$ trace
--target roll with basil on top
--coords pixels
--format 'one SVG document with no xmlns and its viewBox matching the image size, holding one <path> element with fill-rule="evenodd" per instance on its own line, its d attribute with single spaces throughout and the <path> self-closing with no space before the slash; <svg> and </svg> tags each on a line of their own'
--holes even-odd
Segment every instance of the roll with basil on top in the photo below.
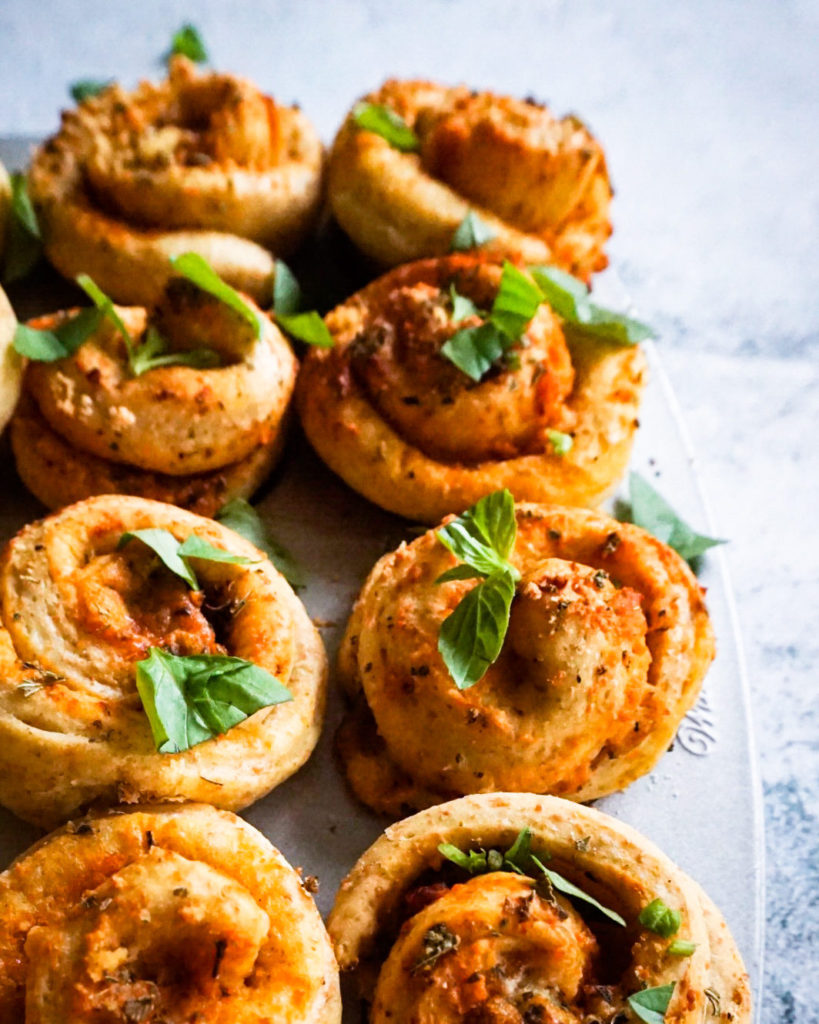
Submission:
<svg viewBox="0 0 819 1024">
<path fill-rule="evenodd" d="M 651 769 L 670 744 L 682 718 L 695 701 L 714 652 L 713 633 L 701 591 L 690 568 L 675 551 L 640 528 L 592 511 L 514 503 L 509 492 L 495 492 L 465 512 L 381 558 L 372 570 L 354 606 L 339 653 L 339 674 L 353 704 L 337 735 L 337 744 L 352 790 L 368 807 L 394 816 L 463 794 L 497 791 L 550 793 L 585 802 L 623 788 Z"/>
<path fill-rule="evenodd" d="M 116 302 L 145 305 L 156 301 L 169 275 L 168 258 L 192 250 L 209 260 L 221 276 L 263 304 L 270 300 L 274 266 L 272 251 L 285 256 L 309 233 L 317 216 L 322 189 L 323 147 L 311 124 L 298 108 L 280 106 L 244 78 L 213 72 L 199 73 L 189 59 L 174 57 L 167 80 L 156 85 L 145 81 L 130 93 L 115 83 L 63 114 L 61 129 L 36 151 L 29 172 L 29 190 L 39 218 L 46 255 L 65 277 L 88 272 Z"/>
<path fill-rule="evenodd" d="M 300 768 L 318 740 L 325 701 L 326 659 L 323 645 L 305 610 L 285 580 L 257 548 L 226 527 L 171 506 L 132 497 L 108 495 L 84 501 L 23 529 L 6 547 L 0 566 L 0 802 L 28 821 L 50 828 L 89 806 L 157 800 L 197 800 L 235 811 L 253 802 Z"/>
<path fill-rule="evenodd" d="M 25 852 L 0 878 L 0 1024 L 65 1024 L 205 1021 L 212 1024 L 339 1024 L 341 1013 L 337 968 L 327 935 L 316 908 L 295 871 L 265 837 L 235 815 L 199 803 L 180 806 L 152 806 L 74 821 Z"/>
<path fill-rule="evenodd" d="M 422 81 L 390 80 L 354 106 L 333 143 L 328 172 L 329 199 L 336 219 L 358 247 L 378 261 L 389 266 L 425 257 L 445 254 L 452 249 L 479 246 L 494 254 L 553 264 L 584 280 L 608 264 L 602 247 L 611 232 L 609 205 L 612 194 L 602 147 L 575 115 L 557 119 L 540 103 Z"/>
<path fill-rule="evenodd" d="M 418 1024 L 528 1024 L 535 1021 L 556 1024 L 627 1021 L 674 1024 L 751 1024 L 751 997 L 743 963 L 723 917 L 705 893 L 647 838 L 603 813 L 558 798 L 504 793 L 466 797 L 419 813 L 391 827 L 362 856 L 342 883 L 327 925 L 342 972 L 350 972 L 369 1006 L 369 1024 L 397 1021 Z"/>
<path fill-rule="evenodd" d="M 335 343 L 332 348 L 312 349 L 305 359 L 297 389 L 299 410 L 307 437 L 328 465 L 356 490 L 385 509 L 416 520 L 435 523 L 448 512 L 459 512 L 492 490 L 507 486 L 517 499 L 594 506 L 611 491 L 627 467 L 645 375 L 645 359 L 636 341 L 649 331 L 643 324 L 593 306 L 581 284 L 547 267 L 528 270 L 470 255 L 456 255 L 400 266 L 364 288 L 327 315 L 326 323 Z"/>
<path fill-rule="evenodd" d="M 44 315 L 16 328 L 15 348 L 29 358 L 24 380 L 24 396 L 12 424 L 12 442 L 18 471 L 27 488 L 52 510 L 97 494 L 124 493 L 171 503 L 211 517 L 232 498 L 249 498 L 269 475 L 283 448 L 298 365 L 287 339 L 272 320 L 249 298 L 230 288 L 196 253 L 185 253 L 177 259 L 160 299 L 151 308 L 115 306 L 92 279 L 83 275 L 78 279 L 96 305 Z"/>
</svg>

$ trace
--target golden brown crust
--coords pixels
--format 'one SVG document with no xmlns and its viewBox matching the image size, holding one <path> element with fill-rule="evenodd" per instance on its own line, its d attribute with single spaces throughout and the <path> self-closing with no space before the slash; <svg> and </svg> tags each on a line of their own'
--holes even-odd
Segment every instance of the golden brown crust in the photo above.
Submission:
<svg viewBox="0 0 819 1024">
<path fill-rule="evenodd" d="M 339 653 L 339 676 L 356 703 L 339 732 L 338 745 L 352 788 L 364 803 L 391 816 L 467 793 L 509 790 L 554 793 L 584 802 L 622 788 L 651 769 L 669 745 L 682 718 L 695 701 L 714 652 L 713 632 L 697 581 L 684 561 L 670 548 L 637 527 L 588 510 L 517 505 L 517 539 L 510 559 L 521 573 L 502 653 L 480 681 L 462 692 L 455 687 L 436 645 L 442 622 L 476 583 L 475 579 L 437 583 L 437 577 L 458 563 L 431 531 L 380 559 L 370 574 L 353 609 Z"/>
<path fill-rule="evenodd" d="M 312 349 L 305 359 L 297 389 L 299 411 L 308 438 L 328 465 L 355 489 L 387 510 L 432 524 L 449 512 L 459 512 L 493 490 L 508 487 L 517 500 L 595 506 L 610 492 L 625 469 L 630 451 L 645 374 L 644 356 L 637 347 L 620 348 L 567 338 L 568 350 L 557 320 L 547 306 L 542 305 L 515 351 L 519 365 L 500 365 L 477 385 L 438 354 L 442 343 L 461 326 L 450 322 L 449 285 L 490 305 L 501 274 L 501 266 L 471 255 L 455 255 L 399 267 L 376 280 L 327 315 L 326 322 L 336 344 L 333 349 Z M 549 429 L 572 433 L 572 449 L 562 457 L 553 452 Z"/>
<path fill-rule="evenodd" d="M 711 1011 L 707 988 L 718 994 L 721 1009 L 714 1018 L 724 1024 L 748 1024 L 751 1019 L 750 990 L 742 962 L 722 916 L 698 887 L 654 845 L 633 829 L 599 812 L 555 797 L 500 793 L 466 797 L 423 811 L 391 827 L 364 853 L 342 884 L 327 925 L 341 969 L 356 973 L 366 998 L 375 998 L 373 1021 L 380 1023 L 377 1000 L 383 982 L 374 983 L 403 918 L 409 917 L 398 938 L 407 955 L 403 965 L 392 964 L 389 974 L 402 969 L 403 992 L 418 1020 L 521 1020 L 519 1009 L 550 987 L 557 990 L 566 1015 L 553 1018 L 563 1023 L 591 1019 L 583 1014 L 595 997 L 595 981 L 602 980 L 614 1005 L 600 1011 L 613 1017 L 629 995 L 641 989 L 674 983 L 674 993 L 664 1019 L 670 1024 L 699 1024 Z M 575 904 L 600 942 L 600 951 L 586 967 L 580 992 L 567 999 L 566 988 L 544 971 L 544 936 L 530 924 L 527 913 L 516 914 L 518 939 L 491 934 L 479 950 L 459 918 L 458 906 L 481 882 L 480 875 L 468 884 L 450 889 L 449 898 L 430 903 L 427 923 L 446 924 L 459 942 L 449 959 L 466 963 L 470 955 L 479 960 L 477 975 L 467 979 L 443 956 L 428 970 L 407 971 L 414 950 L 406 938 L 413 935 L 412 909 L 405 899 L 419 884 L 427 884 L 445 861 L 437 848 L 443 841 L 462 849 L 508 849 L 524 826 L 531 828 L 533 852 L 548 859 L 548 866 L 626 918 L 626 930 L 602 928 L 594 915 L 586 916 L 581 903 Z M 693 956 L 681 957 L 668 953 L 669 940 L 640 927 L 636 915 L 656 897 L 681 913 L 681 925 L 674 938 L 697 944 Z M 507 982 L 503 999 L 486 1007 L 492 972 L 482 969 L 493 962 Z M 437 987 L 438 971 L 452 980 L 431 1017 L 424 1016 L 430 991 Z M 473 1017 L 446 1014 L 453 1000 L 458 1000 L 461 1014 L 472 1011 Z M 518 1016 L 496 1015 L 517 1007 Z M 485 875 L 491 888 L 499 875 Z M 507 917 L 515 909 L 507 902 Z M 610 953 L 616 957 L 605 967 Z"/>
<path fill-rule="evenodd" d="M 316 909 L 296 873 L 260 833 L 231 813 L 195 805 L 145 807 L 75 822 L 31 847 L 0 878 L 0 1023 L 11 1024 L 24 1019 L 41 1024 L 106 1020 L 207 1019 L 210 1024 L 275 1021 L 285 1024 L 339 1024 L 341 1013 L 337 969 L 328 938 Z"/>
<path fill-rule="evenodd" d="M 496 235 L 485 250 L 531 262 L 551 262 L 585 279 L 608 264 L 602 246 L 612 229 L 607 215 L 611 192 L 602 147 L 574 116 L 557 120 L 539 104 L 426 82 L 390 80 L 363 101 L 389 107 L 403 118 L 420 139 L 420 153 L 403 153 L 373 132 L 359 129 L 350 113 L 334 142 L 328 168 L 329 196 L 335 217 L 356 244 L 370 256 L 388 266 L 449 252 L 454 231 L 470 210 L 474 210 Z"/>
<path fill-rule="evenodd" d="M 144 82 L 131 94 L 115 85 L 64 114 L 61 130 L 36 152 L 29 174 L 30 193 L 38 211 L 48 257 L 65 277 L 88 272 L 107 293 L 122 303 L 146 304 L 156 300 L 170 273 L 169 257 L 193 249 L 205 257 L 222 277 L 263 302 L 269 301 L 274 265 L 269 249 L 286 254 L 312 229 L 320 201 L 323 159 L 322 145 L 307 119 L 295 108 L 278 107 L 245 79 L 216 73 L 198 74 L 190 62 L 178 57 L 172 63 L 169 78 L 158 85 Z"/>
<path fill-rule="evenodd" d="M 163 799 L 201 800 L 232 810 L 246 806 L 298 770 L 318 741 L 325 699 L 326 658 L 321 641 L 302 605 L 283 578 L 253 545 L 219 524 L 168 505 L 131 497 L 110 495 L 83 501 L 21 531 L 6 547 L 0 571 L 2 622 L 0 629 L 0 801 L 25 819 L 49 827 L 90 805 Z M 158 754 L 135 685 L 135 662 L 147 656 L 152 645 L 182 653 L 228 653 L 256 663 L 278 678 L 292 692 L 293 701 L 260 710 L 222 735 L 177 754 Z M 193 591 L 157 563 L 147 546 L 133 543 L 120 551 L 116 547 L 123 532 L 152 527 L 167 529 L 181 541 L 193 533 L 216 546 L 253 560 L 247 565 L 195 562 L 202 593 Z"/>
<path fill-rule="evenodd" d="M 17 321 L 13 310 L 3 289 L 0 286 L 0 434 L 4 430 L 12 415 L 20 395 L 23 370 L 23 361 L 13 347 L 13 342 Z M 2 199 L 2 181 L 0 181 L 0 265 L 2 265 L 2 222 L 3 218 Z"/>
</svg>

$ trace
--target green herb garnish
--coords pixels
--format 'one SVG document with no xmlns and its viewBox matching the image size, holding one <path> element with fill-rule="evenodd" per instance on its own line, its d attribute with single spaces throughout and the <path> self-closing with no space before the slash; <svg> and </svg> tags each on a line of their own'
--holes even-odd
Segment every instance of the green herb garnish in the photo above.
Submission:
<svg viewBox="0 0 819 1024">
<path fill-rule="evenodd" d="M 482 316 L 481 312 L 471 299 L 458 293 L 455 288 L 454 284 L 450 284 L 450 297 L 452 305 L 452 321 L 456 324 L 471 316 Z"/>
<path fill-rule="evenodd" d="M 189 280 L 201 289 L 219 300 L 241 316 L 246 322 L 254 328 L 256 338 L 261 338 L 262 323 L 256 311 L 244 301 L 238 292 L 224 281 L 211 266 L 206 259 L 198 253 L 191 251 L 169 258 L 174 270 Z"/>
<path fill-rule="evenodd" d="M 276 314 L 290 315 L 296 313 L 301 309 L 302 299 L 302 293 L 298 280 L 284 261 L 276 259 L 275 266 L 273 288 L 273 308 Z"/>
<path fill-rule="evenodd" d="M 98 309 L 84 309 L 52 330 L 41 330 L 18 322 L 13 339 L 13 346 L 18 353 L 32 360 L 44 362 L 52 362 L 72 355 L 97 328 L 104 315 Z"/>
<path fill-rule="evenodd" d="M 265 553 L 277 569 L 294 588 L 303 587 L 306 582 L 305 573 L 288 551 L 274 539 L 256 511 L 245 499 L 237 498 L 225 504 L 216 515 L 216 520 L 245 538 Z"/>
<path fill-rule="evenodd" d="M 105 80 L 91 79 L 82 79 L 75 82 L 70 86 L 69 91 L 71 96 L 75 102 L 80 103 L 89 98 L 92 98 L 98 95 L 112 84 L 114 80 L 110 79 Z"/>
<path fill-rule="evenodd" d="M 666 1012 L 674 990 L 675 982 L 666 985 L 645 989 L 628 997 L 628 1004 L 637 1017 L 648 1024 L 663 1024 Z"/>
<path fill-rule="evenodd" d="M 283 684 L 263 668 L 239 658 L 219 655 L 176 656 L 158 648 L 151 648 L 148 658 L 136 664 L 136 686 L 149 721 L 156 748 L 161 753 L 177 753 L 225 732 L 260 709 L 292 700 L 292 694 Z"/>
<path fill-rule="evenodd" d="M 182 579 L 194 590 L 200 588 L 194 572 L 188 561 L 190 558 L 241 565 L 250 564 L 254 561 L 246 556 L 235 555 L 215 547 L 205 540 L 193 534 L 188 536 L 185 541 L 180 542 L 167 530 L 160 528 L 149 528 L 123 533 L 118 543 L 118 550 L 134 539 L 141 541 L 153 550 L 169 570 Z"/>
<path fill-rule="evenodd" d="M 276 260 L 273 289 L 273 306 L 274 318 L 281 329 L 290 336 L 310 345 L 325 348 L 333 347 L 334 341 L 322 317 L 316 310 L 299 312 L 302 301 L 302 292 L 296 277 L 283 261 Z"/>
<path fill-rule="evenodd" d="M 387 106 L 365 102 L 359 102 L 353 109 L 352 115 L 354 123 L 360 128 L 374 133 L 385 139 L 392 147 L 403 152 L 414 152 L 420 148 L 420 139 L 401 116 Z"/>
<path fill-rule="evenodd" d="M 11 283 L 26 276 L 39 260 L 42 250 L 41 234 L 36 214 L 28 193 L 26 175 L 20 172 L 10 174 L 11 194 L 10 215 L 8 223 L 8 234 L 3 261 L 3 272 L 2 279 L 4 283 Z"/>
<path fill-rule="evenodd" d="M 155 328 L 150 326 L 141 343 L 133 349 L 130 360 L 130 367 L 134 376 L 140 376 L 149 370 L 168 365 L 183 365 L 198 368 L 208 368 L 220 365 L 220 356 L 215 350 L 208 348 L 200 348 L 184 351 L 170 351 L 167 346 L 167 342 Z"/>
<path fill-rule="evenodd" d="M 641 910 L 638 919 L 641 925 L 664 938 L 669 938 L 677 932 L 681 924 L 681 915 L 679 911 L 670 907 L 660 898 L 655 898 Z"/>
<path fill-rule="evenodd" d="M 451 251 L 464 251 L 477 248 L 496 237 L 496 232 L 482 221 L 474 211 L 470 210 L 455 230 L 451 242 Z"/>
<path fill-rule="evenodd" d="M 197 63 L 202 63 L 208 61 L 208 53 L 198 30 L 191 23 L 186 23 L 173 35 L 169 52 L 166 56 L 167 61 L 173 56 L 182 55 Z"/>
<path fill-rule="evenodd" d="M 561 457 L 567 454 L 572 449 L 574 441 L 572 435 L 553 429 L 547 429 L 546 434 L 552 448 L 554 454 Z"/>
<path fill-rule="evenodd" d="M 693 955 L 697 947 L 697 944 L 686 940 L 677 939 L 670 943 L 667 948 L 668 953 L 675 956 L 686 957 Z"/>
<path fill-rule="evenodd" d="M 631 472 L 629 480 L 630 509 L 629 520 L 644 529 L 671 547 L 687 561 L 691 561 L 712 547 L 726 543 L 725 540 L 714 538 L 698 533 L 683 520 L 677 514 L 659 493 L 639 473 Z"/>
<path fill-rule="evenodd" d="M 542 293 L 544 299 L 572 331 L 604 341 L 624 346 L 630 346 L 654 336 L 652 328 L 638 320 L 599 306 L 590 300 L 587 286 L 569 274 L 554 267 L 537 266 L 529 268 Z"/>
</svg>

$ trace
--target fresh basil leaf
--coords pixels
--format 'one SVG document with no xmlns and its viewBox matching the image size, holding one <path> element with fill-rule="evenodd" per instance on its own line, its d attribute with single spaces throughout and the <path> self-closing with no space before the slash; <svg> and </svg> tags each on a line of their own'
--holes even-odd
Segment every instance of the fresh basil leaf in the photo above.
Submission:
<svg viewBox="0 0 819 1024">
<path fill-rule="evenodd" d="M 21 355 L 33 360 L 43 362 L 52 362 L 68 356 L 68 352 L 54 332 L 33 328 L 25 324 L 17 323 L 13 338 L 13 347 Z"/>
<path fill-rule="evenodd" d="M 529 268 L 542 293 L 543 297 L 571 330 L 600 340 L 623 346 L 630 346 L 654 336 L 654 330 L 646 324 L 624 314 L 608 310 L 592 302 L 589 297 L 589 289 L 571 275 L 554 267 L 542 266 Z"/>
<path fill-rule="evenodd" d="M 169 258 L 174 270 L 192 282 L 204 291 L 218 299 L 241 316 L 254 328 L 256 338 L 261 337 L 262 323 L 256 311 L 244 301 L 237 291 L 229 285 L 215 272 L 206 259 L 198 253 L 191 251 Z"/>
<path fill-rule="evenodd" d="M 514 869 L 525 874 L 529 868 L 529 864 L 531 857 L 531 829 L 527 826 L 521 829 L 512 845 L 504 855 L 504 861 Z"/>
<path fill-rule="evenodd" d="M 123 533 L 117 545 L 118 551 L 134 539 L 141 541 L 154 551 L 169 570 L 182 579 L 194 590 L 199 590 L 199 585 L 197 579 L 192 569 L 180 554 L 180 542 L 168 531 L 161 528 L 147 528 Z"/>
<path fill-rule="evenodd" d="M 648 1024 L 664 1024 L 665 1014 L 674 991 L 675 982 L 666 985 L 645 989 L 628 997 L 628 1004 L 637 1017 Z"/>
<path fill-rule="evenodd" d="M 100 289 L 88 274 L 80 274 L 75 278 L 76 282 L 91 299 L 98 310 L 115 325 L 125 342 L 130 364 L 134 350 L 133 341 L 124 323 L 110 298 Z"/>
<path fill-rule="evenodd" d="M 148 329 L 142 342 L 134 348 L 130 360 L 130 367 L 134 376 L 140 376 L 148 371 L 162 366 L 181 365 L 197 368 L 212 368 L 220 365 L 221 361 L 219 354 L 213 349 L 206 348 L 178 351 L 168 351 L 165 339 L 152 325 Z"/>
<path fill-rule="evenodd" d="M 629 482 L 630 502 L 630 518 L 633 523 L 641 527 L 671 547 L 687 561 L 694 559 L 710 548 L 727 542 L 724 540 L 710 537 L 697 532 L 681 519 L 673 509 L 657 491 L 638 473 L 632 471 Z"/>
<path fill-rule="evenodd" d="M 452 553 L 474 567 L 475 563 L 470 561 L 477 544 L 490 548 L 500 559 L 506 560 L 514 547 L 517 530 L 514 502 L 514 498 L 507 488 L 486 495 L 437 532 L 438 538 Z"/>
<path fill-rule="evenodd" d="M 488 576 L 495 572 L 509 572 L 513 579 L 517 578 L 506 558 L 480 540 L 476 539 L 462 521 L 455 520 L 438 531 L 437 535 L 440 542 L 457 557 L 462 559 L 472 571 L 470 575 Z M 448 570 L 439 581 L 470 578 L 468 575 Z"/>
<path fill-rule="evenodd" d="M 479 874 L 487 871 L 488 867 L 487 855 L 485 851 L 471 850 L 465 853 L 451 843 L 440 843 L 437 850 L 447 859 L 471 874 Z"/>
<path fill-rule="evenodd" d="M 186 23 L 173 35 L 170 50 L 165 59 L 177 55 L 182 55 L 197 63 L 202 63 L 208 61 L 208 53 L 198 30 L 191 23 Z"/>
<path fill-rule="evenodd" d="M 113 83 L 112 79 L 103 80 L 93 79 L 82 79 L 72 83 L 69 90 L 71 96 L 75 102 L 80 103 L 89 98 L 92 98 L 98 95 Z"/>
<path fill-rule="evenodd" d="M 276 314 L 276 322 L 286 333 L 295 338 L 310 345 L 322 348 L 329 348 L 334 346 L 334 340 L 321 316 L 315 310 L 307 312 L 290 314 Z"/>
<path fill-rule="evenodd" d="M 572 449 L 574 441 L 572 435 L 567 433 L 552 429 L 547 429 L 546 434 L 551 446 L 554 454 L 561 457 L 567 454 Z"/>
<path fill-rule="evenodd" d="M 223 733 L 262 708 L 293 700 L 292 694 L 281 682 L 261 667 L 239 658 L 219 655 L 176 656 L 157 648 L 151 648 L 148 658 L 136 663 L 136 686 L 148 718 L 157 750 L 161 753 L 177 753 Z"/>
<path fill-rule="evenodd" d="M 467 297 L 459 294 L 456 290 L 454 284 L 450 284 L 450 294 L 452 305 L 452 322 L 457 323 L 472 316 L 480 316 L 481 314 L 477 306 Z"/>
<path fill-rule="evenodd" d="M 675 956 L 686 957 L 693 955 L 697 947 L 696 943 L 684 940 L 678 939 L 670 943 L 667 948 L 668 953 Z"/>
<path fill-rule="evenodd" d="M 415 133 L 401 116 L 387 106 L 364 102 L 359 102 L 353 109 L 353 121 L 360 128 L 374 133 L 382 137 L 394 148 L 404 152 L 414 152 L 420 148 L 420 141 Z"/>
<path fill-rule="evenodd" d="M 496 237 L 496 232 L 482 221 L 474 211 L 470 210 L 455 230 L 451 242 L 451 251 L 464 251 L 477 248 Z"/>
<path fill-rule="evenodd" d="M 681 924 L 681 915 L 679 911 L 670 907 L 660 898 L 656 898 L 644 907 L 637 918 L 642 926 L 664 938 L 669 938 L 677 932 Z"/>
<path fill-rule="evenodd" d="M 461 329 L 449 338 L 441 348 L 441 354 L 474 381 L 478 383 L 510 345 L 508 337 L 492 322 L 488 321 L 478 326 Z"/>
<path fill-rule="evenodd" d="M 506 336 L 511 342 L 519 338 L 536 313 L 543 299 L 541 291 L 535 282 L 525 273 L 505 260 L 498 290 L 495 297 L 490 315 L 490 319 Z"/>
<path fill-rule="evenodd" d="M 252 543 L 266 554 L 277 569 L 294 588 L 303 587 L 306 581 L 305 573 L 286 549 L 273 538 L 256 511 L 245 499 L 236 498 L 225 504 L 216 515 L 216 520 Z"/>
<path fill-rule="evenodd" d="M 273 287 L 273 308 L 275 313 L 286 315 L 294 314 L 300 309 L 302 301 L 302 292 L 297 279 L 288 266 L 281 260 L 276 260 Z"/>
<path fill-rule="evenodd" d="M 456 608 L 442 623 L 438 640 L 438 649 L 458 689 L 467 689 L 479 681 L 500 653 L 508 626 L 511 605 L 515 590 L 515 580 L 509 570 L 501 570 L 490 575 L 481 583 L 468 592 Z"/>
<path fill-rule="evenodd" d="M 240 565 L 253 564 L 258 561 L 245 556 L 232 554 L 220 548 L 216 547 L 194 533 L 189 535 L 181 544 L 178 549 L 179 556 L 184 559 L 197 558 L 208 561 Z"/>
<path fill-rule="evenodd" d="M 589 895 L 558 873 L 546 867 L 535 855 L 531 855 L 531 859 L 537 869 L 546 876 L 554 888 L 566 895 L 582 901 L 594 907 L 614 922 L 624 927 L 626 926 L 626 922 L 619 914 L 603 905 L 593 897 Z"/>
<path fill-rule="evenodd" d="M 30 272 L 38 261 L 42 251 L 41 235 L 37 217 L 28 193 L 26 175 L 21 172 L 15 172 L 10 175 L 11 191 L 10 217 L 8 223 L 8 232 L 3 259 L 3 282 L 10 283 L 22 279 Z"/>
</svg>

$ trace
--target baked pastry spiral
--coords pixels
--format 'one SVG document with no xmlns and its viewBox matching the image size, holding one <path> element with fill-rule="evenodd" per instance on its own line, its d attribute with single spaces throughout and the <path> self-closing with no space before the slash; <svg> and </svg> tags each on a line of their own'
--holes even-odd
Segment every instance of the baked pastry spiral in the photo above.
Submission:
<svg viewBox="0 0 819 1024">
<path fill-rule="evenodd" d="M 12 415 L 20 395 L 23 367 L 23 363 L 13 346 L 14 335 L 17 323 L 14 312 L 3 289 L 0 286 L 0 434 L 4 430 Z"/>
<path fill-rule="evenodd" d="M 370 1024 L 392 1021 L 522 1024 L 534 1021 L 561 1024 L 608 1024 L 639 1019 L 628 1002 L 644 990 L 658 989 L 667 999 L 666 1024 L 697 1024 L 705 1020 L 739 1024 L 751 1022 L 750 989 L 741 959 L 722 915 L 703 891 L 656 847 L 635 830 L 595 810 L 553 797 L 503 793 L 466 797 L 422 812 L 391 827 L 359 860 L 341 886 L 327 925 L 341 970 L 354 972 L 371 1007 Z M 531 852 L 549 869 L 623 917 L 623 926 L 614 925 L 580 899 L 567 900 L 558 879 L 551 880 L 531 862 L 517 875 L 503 856 L 524 829 L 530 830 Z M 494 869 L 472 876 L 449 863 L 438 848 L 443 842 L 466 851 L 496 851 Z M 676 929 L 645 924 L 645 908 L 656 900 L 678 915 Z"/>
<path fill-rule="evenodd" d="M 107 1021 L 142 1022 L 207 1020 L 209 1024 L 275 1021 L 279 1024 L 338 1024 L 341 1016 L 337 966 L 319 914 L 295 871 L 259 832 L 232 814 L 204 805 L 146 807 L 73 822 L 31 848 L 0 876 L 0 1023 L 55 1024 Z"/>
<path fill-rule="evenodd" d="M 281 107 L 245 79 L 218 73 L 199 74 L 191 62 L 178 56 L 171 63 L 168 80 L 156 85 L 144 81 L 131 93 L 115 84 L 63 114 L 62 127 L 35 154 L 29 173 L 30 193 L 39 215 L 46 254 L 60 272 L 69 277 L 85 271 L 118 302 L 142 305 L 155 301 L 169 275 L 168 257 L 192 250 L 204 256 L 224 279 L 263 302 L 269 301 L 275 262 L 269 250 L 284 254 L 297 245 L 313 226 L 321 196 L 323 153 L 321 142 L 306 117 L 296 108 Z"/>
<path fill-rule="evenodd" d="M 613 487 L 626 468 L 645 374 L 644 356 L 638 347 L 616 347 L 587 340 L 571 341 L 547 303 L 541 304 L 522 336 L 478 383 L 440 354 L 443 347 L 460 329 L 481 322 L 475 315 L 455 323 L 452 312 L 451 287 L 483 310 L 491 306 L 502 278 L 502 266 L 473 255 L 453 255 L 398 267 L 370 284 L 327 315 L 326 322 L 336 344 L 332 349 L 311 349 L 305 360 L 296 392 L 305 434 L 327 464 L 356 490 L 381 507 L 409 518 L 433 523 L 449 512 L 458 512 L 493 490 L 507 487 L 517 499 L 595 506 Z M 551 431 L 571 434 L 572 448 L 562 456 L 554 450 Z"/>
<path fill-rule="evenodd" d="M 319 737 L 325 697 L 326 657 L 318 633 L 286 581 L 253 545 L 219 524 L 168 505 L 127 496 L 108 495 L 87 500 L 24 528 L 7 546 L 0 567 L 0 802 L 24 819 L 49 828 L 90 805 L 173 799 L 201 800 L 232 811 L 248 805 L 296 771 L 308 757 Z M 136 687 L 136 665 L 157 648 L 178 656 L 229 655 L 263 668 L 288 688 L 293 700 L 263 708 L 232 727 L 178 753 L 159 753 Z M 134 541 L 119 549 L 123 533 L 147 529 L 166 530 L 180 542 L 193 535 L 230 554 L 250 560 L 244 564 L 193 559 L 199 589 L 194 589 L 164 566 L 148 545 Z"/>
<path fill-rule="evenodd" d="M 29 362 L 24 379 L 25 400 L 14 419 L 12 439 L 17 466 L 25 485 L 52 509 L 98 494 L 122 492 L 185 506 L 200 514 L 213 515 L 230 498 L 247 497 L 265 480 L 282 449 L 298 364 L 286 339 L 270 319 L 254 306 L 261 328 L 258 332 L 234 310 L 182 278 L 173 278 L 151 311 L 138 307 L 118 307 L 118 312 L 139 351 L 154 328 L 181 359 L 191 350 L 206 346 L 218 361 L 219 366 L 161 365 L 136 376 L 131 372 L 124 339 L 108 317 L 72 356 L 52 362 Z M 72 318 L 77 309 L 36 318 L 31 325 L 50 330 Z"/>
<path fill-rule="evenodd" d="M 417 152 L 401 151 L 380 135 L 357 125 L 354 108 L 341 128 L 332 148 L 328 171 L 328 194 L 335 218 L 360 249 L 383 264 L 392 265 L 450 252 L 454 231 L 470 211 L 475 211 L 493 234 L 487 250 L 533 262 L 550 262 L 584 279 L 608 264 L 602 246 L 611 232 L 608 212 L 611 193 L 603 149 L 574 115 L 557 121 L 542 104 L 423 81 L 390 80 L 362 102 L 385 107 L 401 118 L 418 138 Z"/>
<path fill-rule="evenodd" d="M 651 769 L 670 744 L 681 719 L 695 701 L 714 652 L 713 634 L 700 589 L 687 564 L 670 548 L 641 529 L 592 511 L 523 504 L 516 506 L 517 535 L 509 559 L 520 574 L 500 655 L 475 685 L 458 690 L 437 647 L 443 622 L 478 583 L 476 578 L 436 581 L 458 563 L 433 530 L 381 558 L 372 570 L 354 606 L 339 652 L 339 676 L 354 703 L 338 734 L 337 745 L 352 788 L 360 800 L 377 811 L 395 816 L 466 793 L 505 791 L 552 793 L 585 802 L 622 788 Z"/>
</svg>

